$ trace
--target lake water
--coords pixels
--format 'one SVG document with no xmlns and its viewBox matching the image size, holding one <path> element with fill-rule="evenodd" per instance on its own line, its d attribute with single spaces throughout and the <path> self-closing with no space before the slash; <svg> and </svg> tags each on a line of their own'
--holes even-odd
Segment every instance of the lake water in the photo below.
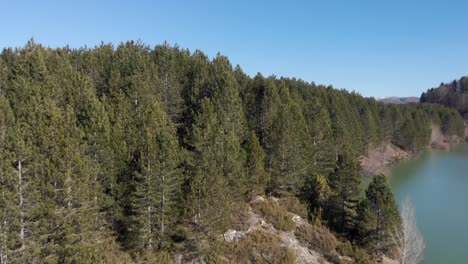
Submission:
<svg viewBox="0 0 468 264">
<path fill-rule="evenodd" d="M 408 196 L 414 205 L 418 226 L 426 241 L 425 264 L 459 264 L 468 263 L 468 144 L 458 144 L 450 151 L 431 150 L 424 153 L 416 160 L 401 162 L 390 169 L 389 181 L 399 204 Z"/>
</svg>

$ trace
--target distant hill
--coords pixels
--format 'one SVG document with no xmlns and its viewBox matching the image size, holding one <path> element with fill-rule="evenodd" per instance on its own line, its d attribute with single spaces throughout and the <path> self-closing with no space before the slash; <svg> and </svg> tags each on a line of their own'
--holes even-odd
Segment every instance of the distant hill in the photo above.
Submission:
<svg viewBox="0 0 468 264">
<path fill-rule="evenodd" d="M 417 97 L 386 97 L 388 98 L 379 99 L 379 101 L 388 104 L 402 104 L 419 102 L 419 98 Z"/>
<path fill-rule="evenodd" d="M 439 87 L 430 89 L 421 95 L 420 102 L 425 102 L 441 104 L 447 106 L 457 109 L 460 113 L 460 114 L 466 118 L 468 117 L 468 75 L 458 80 L 454 80 L 453 82 L 449 83 L 441 83 Z"/>
</svg>

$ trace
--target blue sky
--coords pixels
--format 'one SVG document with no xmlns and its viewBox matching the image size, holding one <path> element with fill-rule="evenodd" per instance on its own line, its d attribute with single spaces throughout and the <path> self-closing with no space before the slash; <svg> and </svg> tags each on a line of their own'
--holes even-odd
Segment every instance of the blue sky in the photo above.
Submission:
<svg viewBox="0 0 468 264">
<path fill-rule="evenodd" d="M 140 40 L 151 46 L 167 41 L 191 50 L 200 49 L 212 57 L 219 52 L 229 57 L 233 64 L 240 64 L 246 73 L 294 77 L 356 91 L 366 96 L 418 96 L 426 89 L 468 74 L 468 1 L 409 1 L 391 0 L 353 1 L 349 0 L 307 1 L 203 1 L 88 1 L 0 1 L 0 48 L 23 46 L 29 38 L 34 37 L 37 42 L 53 47 L 68 45 L 73 47 L 94 46 L 102 42 L 117 43 L 128 40 Z"/>
</svg>

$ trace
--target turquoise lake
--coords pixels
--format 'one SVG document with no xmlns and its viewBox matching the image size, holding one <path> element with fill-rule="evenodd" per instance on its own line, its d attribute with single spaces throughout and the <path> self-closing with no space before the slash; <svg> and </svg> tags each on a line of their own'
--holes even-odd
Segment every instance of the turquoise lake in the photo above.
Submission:
<svg viewBox="0 0 468 264">
<path fill-rule="evenodd" d="M 425 264 L 459 264 L 468 263 L 468 144 L 458 144 L 450 151 L 432 150 L 422 153 L 418 159 L 409 161 L 404 161 L 390 168 L 389 177 L 390 184 L 396 196 L 397 202 L 401 203 L 408 195 L 414 205 L 418 226 L 426 241 Z"/>
</svg>

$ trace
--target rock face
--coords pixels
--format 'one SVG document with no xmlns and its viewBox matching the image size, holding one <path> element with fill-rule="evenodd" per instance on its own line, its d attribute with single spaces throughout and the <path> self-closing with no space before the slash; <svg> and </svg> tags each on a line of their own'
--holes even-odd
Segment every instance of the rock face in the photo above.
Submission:
<svg viewBox="0 0 468 264">
<path fill-rule="evenodd" d="M 279 233 L 283 245 L 289 248 L 296 253 L 296 264 L 309 264 L 330 263 L 323 259 L 321 255 L 314 251 L 306 247 L 302 246 L 296 237 L 293 231 Z"/>
<path fill-rule="evenodd" d="M 366 176 L 374 176 L 380 174 L 384 174 L 387 168 L 394 163 L 400 160 L 409 159 L 413 156 L 405 151 L 390 143 L 385 143 L 383 144 L 369 147 L 368 151 L 366 156 L 361 156 L 359 160 L 361 169 L 360 174 Z"/>
<path fill-rule="evenodd" d="M 248 228 L 246 231 L 229 230 L 223 234 L 224 242 L 234 242 L 254 231 L 260 229 L 271 233 L 277 235 L 280 239 L 282 246 L 286 247 L 293 251 L 296 255 L 296 264 L 331 264 L 319 253 L 301 244 L 299 240 L 296 237 L 293 231 L 285 231 L 277 230 L 271 223 L 267 223 L 264 219 L 251 210 L 249 211 Z M 307 220 L 303 219 L 298 215 L 291 213 L 292 219 L 296 226 L 299 226 L 308 223 Z M 253 202 L 262 202 L 266 199 L 260 196 L 253 199 Z"/>
</svg>

